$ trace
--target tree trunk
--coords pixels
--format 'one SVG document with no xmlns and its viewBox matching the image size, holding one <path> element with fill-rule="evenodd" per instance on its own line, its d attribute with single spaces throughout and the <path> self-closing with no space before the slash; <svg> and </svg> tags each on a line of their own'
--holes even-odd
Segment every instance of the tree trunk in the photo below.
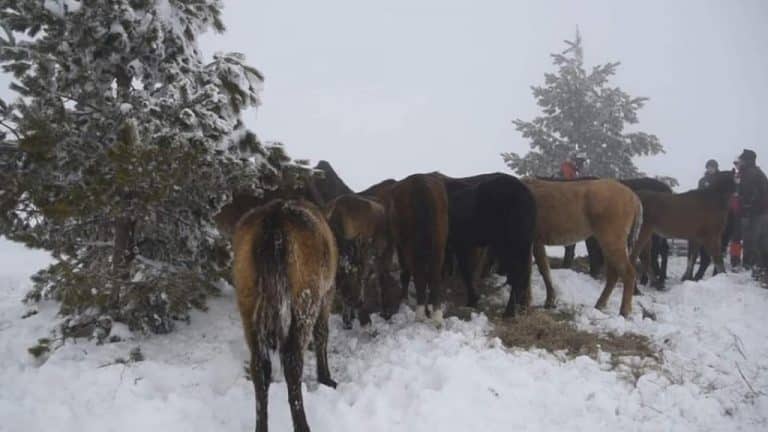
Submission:
<svg viewBox="0 0 768 432">
<path fill-rule="evenodd" d="M 126 216 L 122 216 L 117 219 L 115 223 L 114 240 L 114 246 L 112 262 L 112 271 L 114 279 L 121 281 L 128 280 L 130 276 L 128 268 L 135 256 L 133 249 L 135 245 L 134 233 L 135 231 L 135 220 Z M 115 307 L 119 304 L 120 298 L 120 286 L 115 286 L 110 296 L 110 307 Z"/>
</svg>

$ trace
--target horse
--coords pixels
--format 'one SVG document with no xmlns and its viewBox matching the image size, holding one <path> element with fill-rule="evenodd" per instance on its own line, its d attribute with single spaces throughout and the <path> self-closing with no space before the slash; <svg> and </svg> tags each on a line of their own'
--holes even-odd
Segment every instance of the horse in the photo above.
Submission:
<svg viewBox="0 0 768 432">
<path fill-rule="evenodd" d="M 234 230 L 233 241 L 234 256 L 233 272 L 238 304 L 246 341 L 251 355 L 250 372 L 256 396 L 256 431 L 266 432 L 268 428 L 267 416 L 268 392 L 271 381 L 270 351 L 275 350 L 279 352 L 287 386 L 294 431 L 305 432 L 310 431 L 305 415 L 301 390 L 301 379 L 303 368 L 303 354 L 312 336 L 317 360 L 317 377 L 321 384 L 335 388 L 337 383 L 331 378 L 327 357 L 328 319 L 334 295 L 334 277 L 336 273 L 338 256 L 334 237 L 320 210 L 308 201 L 278 199 L 249 211 L 238 222 Z"/>
<path fill-rule="evenodd" d="M 669 251 L 669 247 L 667 240 L 657 235 L 653 235 L 651 242 L 651 264 L 661 280 L 666 280 L 667 276 L 667 266 Z M 672 189 L 666 184 L 659 180 L 645 177 L 647 178 L 640 178 L 619 180 L 620 182 L 634 191 L 643 190 L 672 193 Z M 588 251 L 590 275 L 594 278 L 598 277 L 601 271 L 603 264 L 603 256 L 595 237 L 590 237 L 585 242 Z M 648 274 L 643 272 L 640 276 L 640 283 L 644 285 L 648 282 Z"/>
<path fill-rule="evenodd" d="M 653 233 L 669 238 L 679 238 L 694 241 L 695 247 L 689 248 L 687 268 L 684 277 L 691 278 L 695 256 L 698 252 L 698 246 L 702 246 L 714 259 L 717 272 L 725 272 L 721 249 L 721 237 L 726 223 L 728 211 L 728 200 L 735 187 L 733 172 L 727 171 L 715 174 L 709 188 L 692 190 L 684 193 L 675 194 L 646 191 L 637 192 L 643 204 L 645 215 L 638 240 L 633 251 L 633 261 L 639 254 L 644 270 L 648 270 L 648 252 L 645 248 Z M 663 288 L 663 281 L 656 282 L 657 288 Z M 653 273 L 652 267 L 651 272 L 654 280 L 658 280 Z"/>
<path fill-rule="evenodd" d="M 387 319 L 398 310 L 400 300 L 393 277 L 391 276 L 392 248 L 389 237 L 386 207 L 374 199 L 354 194 L 340 195 L 330 202 L 326 210 L 326 215 L 339 249 L 339 265 L 336 277 L 336 285 L 342 299 L 342 320 L 345 328 L 350 329 L 356 315 L 362 326 L 370 324 L 370 313 L 373 308 L 370 304 L 372 294 L 379 292 L 382 315 Z"/>
<path fill-rule="evenodd" d="M 388 186 L 380 194 L 385 198 L 392 239 L 396 248 L 399 263 L 402 269 L 402 275 L 413 275 L 415 284 L 417 305 L 416 311 L 417 319 L 422 320 L 429 316 L 438 324 L 442 323 L 443 315 L 441 307 L 442 297 L 442 273 L 449 227 L 447 194 L 443 183 L 439 176 L 432 174 L 415 174 Z M 427 309 L 427 288 L 429 292 L 429 302 L 432 309 Z M 407 289 L 403 289 L 402 296 L 407 298 Z"/>
<path fill-rule="evenodd" d="M 322 174 L 318 176 L 313 176 L 309 179 L 310 187 L 316 190 L 317 195 L 323 204 L 327 204 L 335 198 L 344 195 L 352 194 L 353 192 L 337 174 L 329 162 L 322 160 L 317 163 L 313 170 Z"/>
<path fill-rule="evenodd" d="M 357 195 L 367 197 L 375 198 L 383 201 L 387 199 L 389 195 L 391 188 L 398 182 L 394 179 L 386 179 L 369 187 L 361 191 L 357 192 Z"/>
<path fill-rule="evenodd" d="M 481 248 L 488 248 L 498 262 L 500 273 L 504 275 L 511 288 L 511 294 L 504 315 L 514 316 L 518 308 L 527 308 L 530 304 L 531 255 L 536 222 L 536 203 L 530 191 L 519 179 L 506 174 L 494 173 L 464 178 L 442 177 L 448 195 L 449 205 L 449 250 L 456 256 L 459 272 L 467 289 L 467 307 L 477 307 L 478 297 L 474 284 L 475 275 Z"/>
<path fill-rule="evenodd" d="M 616 181 L 607 179 L 579 180 L 564 182 L 528 178 L 522 180 L 530 189 L 536 201 L 537 207 L 536 235 L 533 249 L 535 261 L 544 280 L 547 292 L 545 307 L 551 308 L 555 306 L 556 294 L 551 281 L 549 265 L 544 245 L 570 245 L 594 235 L 605 255 L 607 266 L 606 286 L 594 307 L 601 309 L 605 307 L 618 278 L 622 279 L 624 290 L 620 310 L 621 315 L 628 316 L 631 312 L 632 305 L 631 301 L 635 286 L 635 271 L 627 252 L 627 238 L 633 244 L 642 221 L 643 208 L 637 195 L 629 188 Z"/>
</svg>

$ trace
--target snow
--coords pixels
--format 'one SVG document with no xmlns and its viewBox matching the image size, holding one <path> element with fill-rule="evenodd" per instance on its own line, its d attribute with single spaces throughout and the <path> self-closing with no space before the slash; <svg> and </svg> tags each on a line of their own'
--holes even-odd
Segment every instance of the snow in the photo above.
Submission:
<svg viewBox="0 0 768 432">
<path fill-rule="evenodd" d="M 620 294 L 615 293 L 605 313 L 592 309 L 602 286 L 587 276 L 567 270 L 553 270 L 553 278 L 559 290 L 561 307 L 575 308 L 578 326 L 599 331 L 632 331 L 650 336 L 664 358 L 661 371 L 649 371 L 634 384 L 612 368 L 607 361 L 581 357 L 569 360 L 538 350 L 508 350 L 488 334 L 492 326 L 483 315 L 474 315 L 470 322 L 447 317 L 442 329 L 415 321 L 415 313 L 406 306 L 388 323 L 375 317 L 372 328 L 343 330 L 339 316 L 332 317 L 329 354 L 333 376 L 340 384 L 336 390 L 317 385 L 313 354 L 306 353 L 304 400 L 308 418 L 313 431 L 494 431 L 527 430 L 607 431 L 612 430 L 647 431 L 766 430 L 768 426 L 768 329 L 764 324 L 768 292 L 758 287 L 744 274 L 727 274 L 696 283 L 671 283 L 668 292 L 650 292 L 636 299 L 634 315 L 627 321 L 617 315 Z M 86 341 L 69 342 L 41 363 L 26 352 L 54 323 L 57 305 L 48 301 L 34 307 L 39 313 L 20 319 L 31 307 L 19 303 L 27 288 L 17 268 L 0 267 L 0 431 L 105 431 L 163 430 L 168 431 L 253 430 L 254 400 L 252 385 L 245 379 L 244 365 L 248 357 L 231 288 L 210 302 L 210 312 L 194 312 L 190 325 L 181 325 L 170 335 L 145 338 L 118 327 L 121 342 L 101 345 Z M 270 427 L 276 431 L 292 430 L 286 390 L 278 365 L 270 392 Z M 535 304 L 543 303 L 544 292 L 540 277 L 534 277 Z M 131 350 L 140 345 L 145 361 L 125 363 Z M 656 314 L 656 320 L 642 319 L 639 303 Z M 670 273 L 680 275 L 683 263 L 673 258 Z"/>
</svg>

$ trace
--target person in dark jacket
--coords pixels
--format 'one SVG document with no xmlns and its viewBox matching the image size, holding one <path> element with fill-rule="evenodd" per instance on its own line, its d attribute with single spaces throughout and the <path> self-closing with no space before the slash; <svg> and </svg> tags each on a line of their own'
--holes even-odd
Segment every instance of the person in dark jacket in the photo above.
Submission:
<svg viewBox="0 0 768 432">
<path fill-rule="evenodd" d="M 698 189 L 705 189 L 709 187 L 712 179 L 713 179 L 715 174 L 719 172 L 719 166 L 717 160 L 711 159 L 706 162 L 705 167 L 705 173 L 703 177 L 699 181 L 698 185 Z"/>
<path fill-rule="evenodd" d="M 756 164 L 756 155 L 754 151 L 745 149 L 739 157 L 739 170 L 740 174 L 739 195 L 741 200 L 742 220 L 743 252 L 743 260 L 744 268 L 753 268 L 753 276 L 766 282 L 766 269 L 768 269 L 768 179 L 765 174 Z"/>
</svg>

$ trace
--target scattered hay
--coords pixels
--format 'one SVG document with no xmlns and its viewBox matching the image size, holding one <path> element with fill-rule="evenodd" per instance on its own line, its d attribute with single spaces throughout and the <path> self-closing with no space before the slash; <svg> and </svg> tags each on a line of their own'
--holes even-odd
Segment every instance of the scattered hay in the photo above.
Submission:
<svg viewBox="0 0 768 432">
<path fill-rule="evenodd" d="M 577 329 L 572 322 L 575 315 L 574 310 L 563 309 L 552 312 L 534 310 L 526 314 L 510 319 L 504 319 L 500 317 L 492 317 L 491 320 L 494 324 L 494 336 L 498 337 L 506 347 L 522 349 L 538 348 L 555 353 L 564 352 L 571 357 L 586 355 L 596 359 L 601 350 L 614 356 L 648 358 L 658 359 L 658 353 L 653 349 L 650 339 L 646 336 L 628 332 L 620 335 L 612 333 L 594 333 Z"/>
<path fill-rule="evenodd" d="M 538 309 L 512 319 L 505 319 L 500 316 L 491 316 L 491 321 L 494 325 L 494 331 L 492 335 L 498 337 L 506 347 L 526 349 L 536 348 L 545 350 L 559 356 L 570 358 L 584 355 L 598 361 L 607 354 L 610 358 L 607 364 L 623 378 L 635 385 L 639 378 L 650 371 L 660 371 L 662 359 L 648 337 L 639 334 L 627 332 L 621 335 L 613 333 L 595 333 L 577 329 L 573 323 L 575 311 L 571 309 L 562 309 L 551 312 Z"/>
</svg>

